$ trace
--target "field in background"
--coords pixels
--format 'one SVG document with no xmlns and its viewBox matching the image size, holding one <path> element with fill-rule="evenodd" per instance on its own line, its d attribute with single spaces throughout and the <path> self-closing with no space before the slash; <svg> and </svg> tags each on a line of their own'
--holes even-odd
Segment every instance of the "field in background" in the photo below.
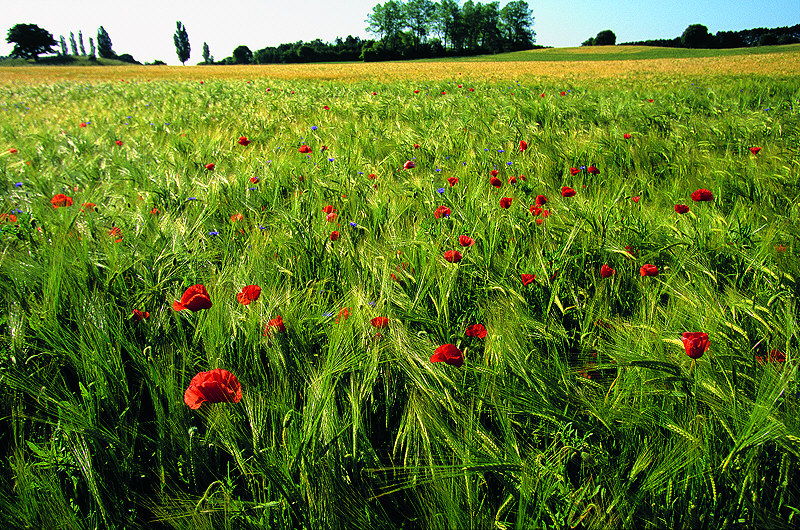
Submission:
<svg viewBox="0 0 800 530">
<path fill-rule="evenodd" d="M 800 509 L 800 396 L 797 378 L 800 283 L 800 77 L 797 47 L 783 53 L 678 59 L 554 62 L 439 62 L 246 67 L 0 68 L 0 491 L 0 522 L 9 528 L 434 528 L 796 528 Z M 188 407 L 183 395 L 195 374 L 218 368 L 231 371 L 241 383 L 241 401 Z M 188 287 L 203 283 L 214 305 L 195 312 L 172 309 Z M 707 332 L 710 347 L 696 360 L 687 356 L 682 333 Z M 461 349 L 464 365 L 430 361 L 445 343 Z M 259 299 L 244 306 L 236 296 L 253 283 L 262 287 Z"/>
</svg>

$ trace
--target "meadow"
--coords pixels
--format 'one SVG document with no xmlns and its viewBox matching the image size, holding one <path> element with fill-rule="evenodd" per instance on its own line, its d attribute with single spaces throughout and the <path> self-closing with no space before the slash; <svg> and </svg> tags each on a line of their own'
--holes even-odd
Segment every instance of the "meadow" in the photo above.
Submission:
<svg viewBox="0 0 800 530">
<path fill-rule="evenodd" d="M 782 53 L 615 61 L 483 61 L 251 67 L 0 67 L 0 165 L 2 193 L 0 275 L 0 520 L 7 528 L 289 528 L 522 529 L 535 528 L 794 528 L 800 516 L 800 389 L 797 382 L 800 208 L 800 49 Z"/>
</svg>

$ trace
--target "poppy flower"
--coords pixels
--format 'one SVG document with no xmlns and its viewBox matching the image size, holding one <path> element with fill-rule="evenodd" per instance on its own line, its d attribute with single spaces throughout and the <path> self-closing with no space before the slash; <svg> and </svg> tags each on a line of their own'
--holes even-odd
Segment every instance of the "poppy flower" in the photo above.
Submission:
<svg viewBox="0 0 800 530">
<path fill-rule="evenodd" d="M 433 363 L 436 362 L 440 362 L 457 367 L 457 368 L 463 365 L 464 361 L 462 352 L 454 344 L 444 344 L 436 348 L 436 350 L 429 360 Z"/>
<path fill-rule="evenodd" d="M 591 165 L 586 168 L 588 173 L 593 175 L 597 175 L 601 173 L 600 172 L 599 169 L 594 166 Z"/>
<path fill-rule="evenodd" d="M 150 315 L 149 312 L 139 310 L 134 308 L 132 316 L 132 320 L 137 322 L 149 318 Z"/>
<path fill-rule="evenodd" d="M 542 206 L 547 202 L 547 198 L 545 196 L 541 195 L 537 195 L 535 202 L 536 206 Z"/>
<path fill-rule="evenodd" d="M 420 145 L 418 144 L 413 144 L 413 149 L 419 149 L 420 147 Z"/>
<path fill-rule="evenodd" d="M 699 189 L 694 192 L 691 195 L 692 200 L 696 202 L 705 202 L 713 200 L 713 195 L 711 191 L 707 189 Z"/>
<path fill-rule="evenodd" d="M 373 96 L 377 95 L 377 92 L 374 92 L 373 90 L 372 94 Z"/>
<path fill-rule="evenodd" d="M 680 204 L 676 204 L 674 208 L 675 212 L 679 214 L 684 214 L 689 212 L 689 207 L 686 205 Z"/>
<path fill-rule="evenodd" d="M 115 242 L 118 242 L 117 243 L 122 241 L 121 233 L 121 229 L 118 227 L 112 227 L 108 233 L 109 236 L 116 237 Z"/>
<path fill-rule="evenodd" d="M 243 214 L 239 213 L 238 213 L 231 215 L 230 219 L 234 222 L 240 221 L 244 219 Z"/>
<path fill-rule="evenodd" d="M 496 177 L 499 173 L 499 170 L 492 170 L 490 173 L 490 174 L 492 177 Z"/>
<path fill-rule="evenodd" d="M 336 323 L 338 323 L 343 320 L 347 320 L 349 318 L 350 314 L 349 308 L 345 307 L 340 309 L 337 316 Z"/>
<path fill-rule="evenodd" d="M 444 259 L 451 263 L 457 263 L 461 261 L 463 256 L 459 251 L 455 250 L 449 250 L 444 252 Z"/>
<path fill-rule="evenodd" d="M 419 92 L 419 90 L 414 90 L 414 92 L 413 90 L 414 94 L 418 94 Z"/>
<path fill-rule="evenodd" d="M 184 402 L 192 409 L 198 409 L 204 402 L 213 403 L 237 403 L 242 399 L 241 386 L 236 376 L 224 369 L 217 369 L 206 372 L 201 372 L 194 376 L 184 394 Z"/>
<path fill-rule="evenodd" d="M 299 152 L 305 154 L 310 153 L 313 151 L 312 150 L 309 146 L 304 144 L 305 145 L 301 145 L 298 150 Z"/>
<path fill-rule="evenodd" d="M 631 134 L 629 133 L 624 133 L 623 138 L 627 140 L 631 138 Z"/>
<path fill-rule="evenodd" d="M 269 320 L 265 327 L 263 332 L 263 336 L 267 337 L 271 337 L 273 329 L 278 332 L 283 333 L 287 332 L 281 315 Z"/>
<path fill-rule="evenodd" d="M 256 285 L 248 285 L 243 288 L 241 292 L 237 294 L 237 301 L 243 305 L 248 305 L 252 302 L 256 301 L 260 297 L 261 291 L 260 286 Z"/>
<path fill-rule="evenodd" d="M 83 203 L 82 202 L 80 211 L 83 212 L 94 209 L 96 205 L 94 203 L 88 202 L 87 203 Z"/>
<path fill-rule="evenodd" d="M 200 284 L 196 284 L 187 288 L 182 296 L 180 301 L 175 301 L 172 306 L 175 311 L 181 311 L 185 309 L 188 309 L 192 311 L 198 311 L 204 309 L 208 309 L 212 307 L 212 303 L 204 285 Z"/>
<path fill-rule="evenodd" d="M 466 235 L 462 235 L 460 236 L 459 237 L 459 244 L 463 247 L 467 247 L 471 246 L 475 243 L 474 239 Z"/>
<path fill-rule="evenodd" d="M 633 202 L 638 203 L 640 200 L 640 196 L 633 196 L 631 199 Z"/>
<path fill-rule="evenodd" d="M 255 176 L 253 176 L 249 179 L 251 183 L 255 184 L 259 182 L 260 181 L 259 177 Z"/>
<path fill-rule="evenodd" d="M 751 147 L 749 148 L 750 152 L 754 155 L 757 155 L 762 148 L 760 147 Z"/>
<path fill-rule="evenodd" d="M 370 322 L 373 327 L 380 329 L 387 327 L 389 319 L 386 317 L 373 317 Z"/>
<path fill-rule="evenodd" d="M 123 145 L 123 141 L 121 140 L 116 140 L 115 143 L 117 146 L 121 146 Z"/>
<path fill-rule="evenodd" d="M 607 278 L 614 275 L 617 272 L 607 264 L 603 264 L 600 270 L 601 277 L 603 278 Z"/>
<path fill-rule="evenodd" d="M 340 232 L 338 231 L 332 231 L 330 235 L 330 239 L 331 241 L 335 241 L 339 239 L 340 235 Z"/>
<path fill-rule="evenodd" d="M 442 205 L 436 209 L 434 213 L 436 219 L 438 219 L 444 216 L 445 217 L 449 217 L 451 213 L 451 209 L 443 205 Z"/>
<path fill-rule="evenodd" d="M 244 136 L 242 136 L 238 139 L 237 143 L 240 145 L 245 146 L 249 145 L 249 143 L 252 143 Z"/>
<path fill-rule="evenodd" d="M 150 212 L 153 215 L 157 215 L 160 213 L 158 209 L 159 208 L 153 207 Z"/>
<path fill-rule="evenodd" d="M 215 164 L 213 163 L 206 163 L 204 167 L 209 171 L 213 171 L 215 167 Z"/>
<path fill-rule="evenodd" d="M 515 185 L 517 182 L 517 177 L 515 176 L 510 176 L 508 180 L 508 183 L 511 185 Z"/>
<path fill-rule="evenodd" d="M 527 286 L 535 280 L 535 275 L 533 274 L 522 274 L 520 275 L 523 285 Z"/>
<path fill-rule="evenodd" d="M 0 215 L 0 222 L 8 223 L 12 223 L 17 222 L 17 218 L 14 214 L 4 213 Z"/>
<path fill-rule="evenodd" d="M 9 148 L 8 152 L 12 154 L 14 154 L 18 153 L 18 150 L 15 148 Z"/>
<path fill-rule="evenodd" d="M 336 209 L 331 205 L 327 205 L 320 210 L 324 213 L 329 214 L 336 211 Z"/>
<path fill-rule="evenodd" d="M 372 173 L 368 175 L 368 178 L 371 180 L 376 180 L 377 177 L 376 174 Z"/>
<path fill-rule="evenodd" d="M 513 200 L 513 198 L 509 197 L 502 197 L 499 202 L 500 206 L 504 209 L 508 209 L 510 206 Z"/>
<path fill-rule="evenodd" d="M 328 110 L 331 108 L 327 105 L 325 105 L 321 108 L 323 108 L 323 110 Z"/>
<path fill-rule="evenodd" d="M 649 100 L 648 98 L 648 102 L 652 103 L 654 101 L 651 97 Z"/>
<path fill-rule="evenodd" d="M 411 169 L 415 167 L 415 162 L 409 160 L 404 163 L 403 168 L 405 170 Z"/>
<path fill-rule="evenodd" d="M 644 264 L 640 269 L 640 274 L 642 277 L 649 276 L 658 276 L 659 272 L 658 268 L 652 264 Z"/>
<path fill-rule="evenodd" d="M 502 181 L 496 177 L 494 175 L 490 180 L 490 184 L 495 187 L 498 188 L 502 187 Z"/>
<path fill-rule="evenodd" d="M 447 180 L 451 187 L 452 187 L 459 182 L 457 181 L 459 181 L 457 177 L 449 177 Z"/>
<path fill-rule="evenodd" d="M 574 176 L 580 173 L 581 170 L 577 168 L 573 167 L 571 167 L 570 170 L 571 175 Z"/>
<path fill-rule="evenodd" d="M 710 344 L 709 343 L 708 334 L 703 332 L 684 332 L 681 338 L 688 356 L 693 359 L 699 359 L 708 348 Z"/>
<path fill-rule="evenodd" d="M 536 205 L 531 205 L 529 209 L 532 215 L 537 216 L 541 214 L 543 210 L 542 209 L 542 208 Z"/>
<path fill-rule="evenodd" d="M 527 141 L 521 140 L 519 144 L 519 150 L 520 152 L 524 152 L 528 147 Z"/>
<path fill-rule="evenodd" d="M 572 197 L 576 195 L 576 191 L 570 187 L 566 186 L 562 187 L 561 192 L 562 197 Z"/>
<path fill-rule="evenodd" d="M 465 333 L 467 337 L 472 337 L 485 338 L 487 334 L 485 327 L 481 324 L 472 324 L 466 328 L 466 332 Z"/>
<path fill-rule="evenodd" d="M 57 194 L 50 201 L 54 208 L 65 207 L 72 206 L 73 202 L 72 198 L 66 195 L 62 194 Z"/>
</svg>

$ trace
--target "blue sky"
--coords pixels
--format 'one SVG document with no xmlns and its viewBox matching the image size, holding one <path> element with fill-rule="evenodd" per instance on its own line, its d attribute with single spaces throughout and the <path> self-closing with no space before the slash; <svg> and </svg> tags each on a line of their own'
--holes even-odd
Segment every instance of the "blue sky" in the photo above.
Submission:
<svg viewBox="0 0 800 530">
<path fill-rule="evenodd" d="M 50 31 L 57 40 L 61 34 L 68 40 L 70 31 L 83 31 L 87 52 L 89 36 L 96 37 L 97 28 L 102 25 L 110 35 L 116 53 L 129 53 L 142 62 L 160 59 L 170 64 L 179 64 L 172 40 L 177 20 L 182 21 L 187 29 L 192 49 L 189 65 L 201 61 L 203 41 L 207 42 L 214 57 L 218 60 L 230 55 L 236 46 L 243 44 L 254 50 L 283 43 L 320 38 L 326 42 L 350 34 L 370 39 L 364 20 L 378 2 L 367 0 L 332 1 L 328 0 L 236 0 L 225 2 L 214 0 L 150 0 L 119 2 L 108 0 L 20 0 L 3 7 L 3 33 L 16 23 L 34 23 Z M 533 12 L 537 44 L 559 47 L 575 46 L 604 29 L 611 29 L 617 36 L 617 42 L 676 37 L 690 24 L 699 23 L 707 26 L 710 32 L 766 27 L 790 26 L 800 23 L 800 0 L 784 0 L 741 2 L 714 0 L 642 0 L 634 1 L 574 0 L 570 1 L 527 1 Z M 0 55 L 8 55 L 13 47 L 3 39 L 0 43 Z"/>
</svg>

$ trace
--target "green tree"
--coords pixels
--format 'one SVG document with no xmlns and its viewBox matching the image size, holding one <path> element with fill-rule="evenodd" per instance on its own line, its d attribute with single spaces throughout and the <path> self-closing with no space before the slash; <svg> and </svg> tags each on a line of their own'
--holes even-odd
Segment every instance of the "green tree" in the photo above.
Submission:
<svg viewBox="0 0 800 530">
<path fill-rule="evenodd" d="M 78 41 L 81 55 L 84 56 L 86 55 L 83 39 L 82 35 L 82 31 L 79 30 Z"/>
<path fill-rule="evenodd" d="M 14 43 L 14 47 L 11 53 L 11 57 L 28 58 L 32 58 L 38 62 L 38 55 L 46 53 L 54 53 L 52 47 L 57 44 L 52 35 L 46 30 L 34 24 L 17 24 L 8 30 L 6 43 Z"/>
<path fill-rule="evenodd" d="M 253 56 L 252 52 L 246 45 L 241 45 L 233 50 L 233 54 L 234 64 L 251 64 Z"/>
<path fill-rule="evenodd" d="M 507 3 L 500 11 L 500 15 L 504 36 L 508 43 L 509 48 L 513 50 L 527 49 L 533 46 L 535 39 L 535 33 L 532 28 L 534 22 L 534 18 L 528 3 L 523 0 L 518 0 Z"/>
<path fill-rule="evenodd" d="M 687 48 L 703 48 L 708 47 L 711 37 L 706 26 L 699 24 L 694 24 L 687 27 L 680 38 L 681 46 Z"/>
<path fill-rule="evenodd" d="M 96 47 L 94 41 L 94 40 L 91 36 L 89 39 L 90 51 L 89 56 L 90 60 L 95 60 L 96 58 Z"/>
<path fill-rule="evenodd" d="M 99 56 L 106 59 L 110 59 L 115 58 L 116 54 L 112 49 L 112 43 L 110 37 L 105 29 L 101 26 L 100 26 L 97 33 L 97 47 Z"/>
<path fill-rule="evenodd" d="M 373 12 L 367 16 L 366 22 L 369 24 L 367 31 L 379 36 L 381 40 L 386 40 L 390 47 L 396 47 L 399 34 L 406 25 L 405 15 L 403 7 L 401 3 L 395 0 L 389 0 L 384 4 L 378 4 L 373 7 Z"/>
<path fill-rule="evenodd" d="M 180 21 L 176 21 L 177 28 L 173 38 L 177 55 L 183 66 L 190 56 L 190 45 L 187 32 L 184 25 Z"/>
<path fill-rule="evenodd" d="M 70 32 L 70 46 L 72 53 L 73 57 L 78 55 L 78 50 L 74 34 L 73 32 Z"/>
<path fill-rule="evenodd" d="M 202 54 L 203 60 L 203 64 L 212 64 L 214 63 L 214 59 L 212 55 L 210 54 L 210 50 L 208 45 L 206 41 L 203 44 L 203 50 Z"/>
<path fill-rule="evenodd" d="M 598 46 L 615 45 L 616 41 L 616 36 L 612 30 L 609 29 L 600 31 L 594 39 L 593 45 Z"/>
<path fill-rule="evenodd" d="M 437 33 L 441 37 L 445 50 L 448 46 L 460 50 L 463 46 L 463 20 L 460 8 L 456 0 L 442 0 L 438 5 L 434 23 L 434 27 Z"/>
<path fill-rule="evenodd" d="M 430 0 L 409 0 L 403 7 L 408 25 L 415 37 L 417 46 L 425 40 L 428 34 L 428 28 L 431 27 L 436 11 L 436 5 Z"/>
<path fill-rule="evenodd" d="M 63 35 L 61 35 L 59 41 L 61 50 L 61 54 L 64 56 L 68 55 L 68 50 L 67 45 L 65 39 Z"/>
</svg>

